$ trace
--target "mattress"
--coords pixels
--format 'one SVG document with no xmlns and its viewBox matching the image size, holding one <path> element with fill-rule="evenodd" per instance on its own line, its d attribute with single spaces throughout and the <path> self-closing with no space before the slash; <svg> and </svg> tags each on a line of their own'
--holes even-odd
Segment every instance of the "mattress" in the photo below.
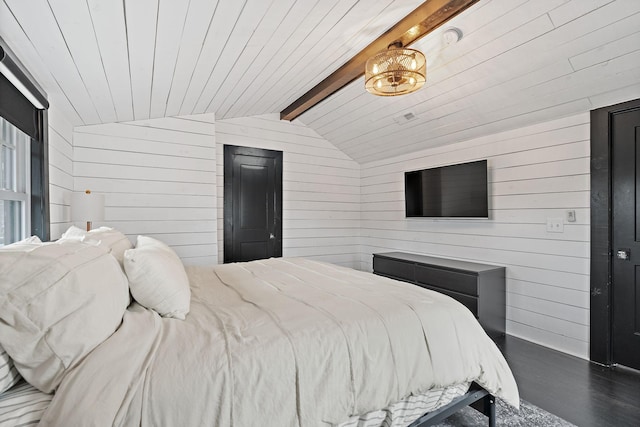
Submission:
<svg viewBox="0 0 640 427">
<path fill-rule="evenodd" d="M 53 395 L 43 393 L 23 380 L 13 387 L 0 395 L 0 426 L 5 427 L 13 427 L 37 425 L 41 419 L 44 412 L 52 399 Z"/>
</svg>

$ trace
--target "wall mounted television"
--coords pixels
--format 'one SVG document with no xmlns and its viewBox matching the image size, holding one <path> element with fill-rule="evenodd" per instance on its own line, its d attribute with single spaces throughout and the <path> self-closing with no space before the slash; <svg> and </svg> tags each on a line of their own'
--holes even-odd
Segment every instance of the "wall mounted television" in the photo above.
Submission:
<svg viewBox="0 0 640 427">
<path fill-rule="evenodd" d="M 481 160 L 472 162 L 405 172 L 405 197 L 406 217 L 453 218 L 488 218 L 488 199 L 487 160 Z"/>
</svg>

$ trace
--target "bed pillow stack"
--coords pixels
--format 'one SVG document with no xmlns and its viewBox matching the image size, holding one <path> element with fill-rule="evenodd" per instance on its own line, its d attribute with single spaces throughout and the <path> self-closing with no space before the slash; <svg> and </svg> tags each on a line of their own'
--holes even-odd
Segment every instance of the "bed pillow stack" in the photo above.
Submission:
<svg viewBox="0 0 640 427">
<path fill-rule="evenodd" d="M 87 242 L 76 239 L 62 239 L 56 242 L 40 243 L 21 243 L 0 247 L 0 344 L 10 356 L 21 375 L 30 383 L 45 393 L 50 393 L 56 389 L 66 371 L 76 366 L 89 352 L 112 334 L 119 326 L 130 299 L 127 279 L 115 258 L 94 242 Z"/>
<path fill-rule="evenodd" d="M 159 240 L 144 236 L 138 236 L 135 249 L 130 249 L 124 252 L 124 267 L 127 275 L 132 296 L 139 304 L 155 311 L 164 317 L 180 319 L 184 320 L 190 308 L 190 290 L 189 281 L 181 260 L 171 248 Z"/>
<path fill-rule="evenodd" d="M 62 236 L 60 240 L 79 240 L 85 242 L 94 242 L 103 248 L 118 260 L 121 266 L 123 265 L 124 252 L 133 247 L 129 239 L 121 232 L 115 229 L 107 227 L 101 227 L 88 232 L 72 225 Z"/>
<path fill-rule="evenodd" d="M 106 250 L 117 259 L 127 276 L 132 297 L 141 305 L 155 311 L 164 317 L 184 319 L 190 308 L 190 289 L 188 279 L 181 260 L 173 250 L 161 241 L 145 236 L 138 236 L 135 250 L 127 237 L 118 230 L 107 227 L 101 227 L 88 232 L 72 225 L 62 236 L 61 240 L 76 240 L 100 246 Z"/>
</svg>

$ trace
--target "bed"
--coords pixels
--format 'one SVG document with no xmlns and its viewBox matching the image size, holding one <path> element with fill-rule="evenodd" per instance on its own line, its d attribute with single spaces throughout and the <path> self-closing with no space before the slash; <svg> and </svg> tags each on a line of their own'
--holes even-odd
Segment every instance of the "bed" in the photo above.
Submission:
<svg viewBox="0 0 640 427">
<path fill-rule="evenodd" d="M 121 250 L 115 251 L 106 238 L 94 241 L 85 237 L 47 244 L 31 243 L 0 251 L 0 342 L 23 377 L 38 390 L 37 397 L 51 396 L 40 416 L 42 425 L 123 426 L 133 425 L 298 426 L 407 426 L 427 412 L 434 412 L 464 397 L 472 383 L 487 396 L 499 396 L 516 407 L 519 401 L 516 384 L 503 356 L 465 307 L 445 295 L 372 274 L 302 258 L 282 258 L 186 269 L 188 302 L 184 313 L 184 288 L 164 293 L 172 298 L 152 301 L 141 296 L 137 282 L 151 276 L 152 294 L 173 272 L 164 246 L 160 263 L 145 264 L 143 256 L 135 259 L 143 274 L 136 275 Z M 59 314 L 49 306 L 62 300 L 54 291 L 59 287 L 63 290 L 65 305 L 75 306 Z M 19 267 L 33 257 L 42 259 L 37 270 Z M 127 255 L 145 247 L 139 238 L 137 248 L 125 249 Z M 178 300 L 175 307 L 160 307 L 173 299 Z M 37 318 L 44 309 L 46 320 Z"/>
</svg>

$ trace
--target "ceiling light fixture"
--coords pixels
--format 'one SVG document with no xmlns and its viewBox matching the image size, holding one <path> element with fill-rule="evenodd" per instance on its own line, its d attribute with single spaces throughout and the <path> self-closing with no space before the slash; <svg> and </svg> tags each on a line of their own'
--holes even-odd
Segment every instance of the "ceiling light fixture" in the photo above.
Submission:
<svg viewBox="0 0 640 427">
<path fill-rule="evenodd" d="M 389 45 L 387 50 L 379 52 L 367 60 L 365 68 L 365 87 L 368 92 L 380 96 L 393 96 L 411 93 L 423 86 L 426 80 L 426 58 L 420 51 L 404 47 L 401 42 L 397 41 Z"/>
</svg>

